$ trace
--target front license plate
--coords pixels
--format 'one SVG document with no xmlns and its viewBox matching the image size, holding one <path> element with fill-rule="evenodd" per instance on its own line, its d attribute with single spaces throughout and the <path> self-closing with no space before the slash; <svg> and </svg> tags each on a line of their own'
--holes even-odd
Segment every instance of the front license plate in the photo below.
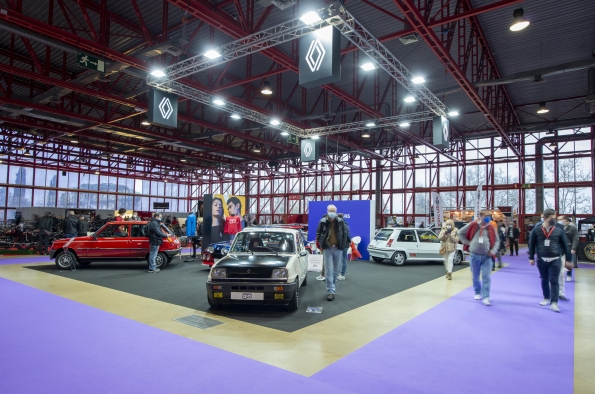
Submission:
<svg viewBox="0 0 595 394">
<path fill-rule="evenodd" d="M 264 293 L 241 292 L 232 292 L 231 295 L 231 299 L 238 300 L 243 300 L 247 301 L 256 300 L 264 300 Z"/>
</svg>

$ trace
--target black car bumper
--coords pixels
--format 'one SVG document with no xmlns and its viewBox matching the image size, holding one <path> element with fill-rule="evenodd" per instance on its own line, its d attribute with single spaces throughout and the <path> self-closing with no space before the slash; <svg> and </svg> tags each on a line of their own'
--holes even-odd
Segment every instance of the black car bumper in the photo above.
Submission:
<svg viewBox="0 0 595 394">
<path fill-rule="evenodd" d="M 248 282 L 218 282 L 212 281 L 206 283 L 208 297 L 211 303 L 220 304 L 270 305 L 285 305 L 289 304 L 294 296 L 297 285 L 297 280 L 292 283 Z M 255 294 L 262 295 L 263 299 L 254 300 Z M 232 298 L 232 293 L 240 299 Z"/>
<path fill-rule="evenodd" d="M 54 259 L 56 255 L 59 251 L 60 250 L 51 250 L 50 249 L 49 254 L 50 259 Z"/>
<path fill-rule="evenodd" d="M 172 258 L 179 254 L 181 254 L 180 253 L 182 249 L 180 248 L 173 250 L 169 250 L 163 251 L 167 256 L 168 258 Z"/>
</svg>

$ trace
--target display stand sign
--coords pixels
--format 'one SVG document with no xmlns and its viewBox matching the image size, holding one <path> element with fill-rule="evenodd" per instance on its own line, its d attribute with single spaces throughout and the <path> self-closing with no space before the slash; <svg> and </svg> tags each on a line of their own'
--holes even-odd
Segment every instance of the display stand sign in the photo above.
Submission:
<svg viewBox="0 0 595 394">
<path fill-rule="evenodd" d="M 323 255 L 319 254 L 310 254 L 308 257 L 308 271 L 314 271 L 319 272 L 322 270 L 323 262 Z"/>
<path fill-rule="evenodd" d="M 323 308 L 324 307 L 312 307 L 308 306 L 306 310 L 307 313 L 321 313 Z"/>
</svg>

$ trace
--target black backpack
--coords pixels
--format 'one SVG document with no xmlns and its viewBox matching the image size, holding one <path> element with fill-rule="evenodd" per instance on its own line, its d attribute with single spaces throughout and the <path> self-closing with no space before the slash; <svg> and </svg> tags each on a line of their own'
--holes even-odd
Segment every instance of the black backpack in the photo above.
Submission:
<svg viewBox="0 0 595 394">
<path fill-rule="evenodd" d="M 150 229 L 151 221 L 154 219 L 151 219 L 144 227 L 143 232 L 144 230 L 144 236 L 148 238 L 150 238 Z"/>
</svg>

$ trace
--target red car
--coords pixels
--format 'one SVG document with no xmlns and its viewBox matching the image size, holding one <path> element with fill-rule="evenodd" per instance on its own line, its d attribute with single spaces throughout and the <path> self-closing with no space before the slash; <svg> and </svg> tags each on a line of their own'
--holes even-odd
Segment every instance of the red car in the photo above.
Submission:
<svg viewBox="0 0 595 394">
<path fill-rule="evenodd" d="M 49 253 L 50 259 L 54 259 L 57 266 L 61 269 L 68 269 L 74 263 L 81 265 L 87 265 L 95 261 L 144 260 L 148 263 L 149 247 L 149 238 L 145 235 L 146 221 L 131 221 L 117 222 L 107 223 L 93 234 L 88 236 L 81 236 L 70 239 L 59 239 L 54 242 Z M 162 223 L 161 230 L 167 237 L 160 246 L 156 261 L 157 268 L 164 268 L 181 250 L 181 244 L 177 237 Z"/>
</svg>

